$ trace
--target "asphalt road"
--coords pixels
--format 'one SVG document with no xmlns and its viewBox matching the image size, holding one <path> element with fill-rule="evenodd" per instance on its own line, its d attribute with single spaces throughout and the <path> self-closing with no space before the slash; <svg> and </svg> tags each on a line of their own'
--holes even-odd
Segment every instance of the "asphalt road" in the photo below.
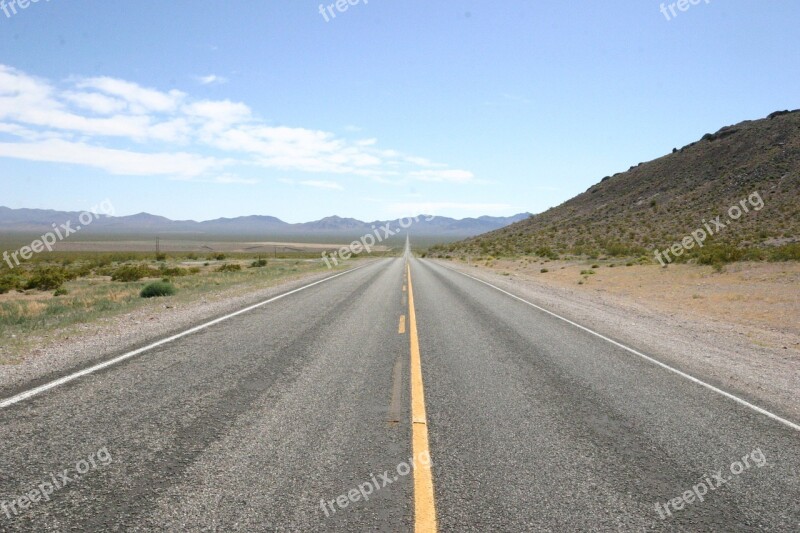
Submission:
<svg viewBox="0 0 800 533">
<path fill-rule="evenodd" d="M 655 531 L 800 531 L 800 431 L 482 283 L 430 261 L 410 259 L 411 284 L 405 258 L 379 260 L 25 398 L 18 397 L 0 409 L 0 531 L 414 531 Z"/>
</svg>

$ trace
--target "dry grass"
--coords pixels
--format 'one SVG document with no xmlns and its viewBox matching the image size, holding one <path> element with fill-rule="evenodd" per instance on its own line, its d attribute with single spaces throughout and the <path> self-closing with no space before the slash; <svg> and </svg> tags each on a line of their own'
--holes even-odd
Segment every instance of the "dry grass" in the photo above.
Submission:
<svg viewBox="0 0 800 533">
<path fill-rule="evenodd" d="M 17 361 L 16 353 L 25 345 L 27 339 L 67 326 L 92 322 L 104 317 L 127 312 L 149 304 L 138 295 L 147 283 L 159 278 L 148 278 L 133 282 L 112 282 L 110 276 L 91 275 L 65 282 L 63 286 L 69 293 L 55 297 L 52 291 L 27 290 L 22 292 L 14 290 L 5 294 L 0 294 L 0 365 Z M 324 264 L 319 260 L 271 259 L 266 267 L 249 268 L 253 258 L 243 260 L 225 260 L 226 264 L 241 264 L 243 270 L 235 272 L 215 272 L 221 262 L 200 263 L 199 272 L 188 275 L 172 277 L 171 281 L 178 291 L 177 295 L 158 300 L 165 302 L 187 302 L 209 292 L 238 287 L 257 287 L 273 283 L 277 280 L 305 273 L 325 270 Z M 183 260 L 169 261 L 165 266 L 169 268 L 187 266 Z"/>
</svg>

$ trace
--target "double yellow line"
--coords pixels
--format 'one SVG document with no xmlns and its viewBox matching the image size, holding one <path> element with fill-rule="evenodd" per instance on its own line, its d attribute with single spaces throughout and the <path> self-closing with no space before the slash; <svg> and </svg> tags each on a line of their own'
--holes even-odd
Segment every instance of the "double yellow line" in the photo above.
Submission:
<svg viewBox="0 0 800 533">
<path fill-rule="evenodd" d="M 437 532 L 437 526 L 432 473 L 431 466 L 427 423 L 419 344 L 414 303 L 410 264 L 407 261 L 409 327 L 410 345 L 412 440 L 413 457 L 415 458 L 414 475 L 415 521 L 415 531 L 420 533 Z M 420 457 L 426 457 L 427 461 L 420 461 Z"/>
</svg>

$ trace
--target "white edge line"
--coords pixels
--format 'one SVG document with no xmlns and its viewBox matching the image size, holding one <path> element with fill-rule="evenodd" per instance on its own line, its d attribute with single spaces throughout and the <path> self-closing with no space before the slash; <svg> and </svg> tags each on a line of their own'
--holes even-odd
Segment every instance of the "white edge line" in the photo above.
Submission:
<svg viewBox="0 0 800 533">
<path fill-rule="evenodd" d="M 300 287 L 237 311 L 202 324 L 135 350 L 131 351 L 112 359 L 87 368 L 6 399 L 0 400 L 0 409 L 16 404 L 47 391 L 103 369 L 114 365 L 165 344 L 192 334 L 229 319 L 309 288 L 363 268 L 370 264 L 359 266 Z"/>
<path fill-rule="evenodd" d="M 701 380 L 691 375 L 679 370 L 592 330 L 539 306 L 481 279 L 440 264 L 443 268 L 447 269 L 484 284 L 515 299 L 589 333 L 663 368 L 680 376 L 728 398 L 744 406 L 770 418 L 796 431 L 800 431 L 800 425 L 794 423 L 775 414 Z"/>
</svg>

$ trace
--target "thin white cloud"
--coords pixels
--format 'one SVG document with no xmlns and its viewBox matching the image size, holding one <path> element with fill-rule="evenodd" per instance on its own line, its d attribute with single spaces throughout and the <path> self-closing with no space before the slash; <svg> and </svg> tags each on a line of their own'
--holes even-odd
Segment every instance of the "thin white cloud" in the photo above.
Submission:
<svg viewBox="0 0 800 533">
<path fill-rule="evenodd" d="M 227 185 L 254 185 L 260 183 L 261 180 L 253 178 L 243 178 L 234 174 L 227 173 L 211 177 L 207 177 L 203 176 L 199 177 L 193 176 L 176 176 L 170 177 L 170 180 L 197 183 L 207 183 Z"/>
<path fill-rule="evenodd" d="M 96 77 L 81 80 L 77 83 L 77 87 L 83 89 L 94 89 L 108 95 L 120 98 L 126 102 L 133 112 L 169 112 L 174 110 L 185 97 L 185 93 L 175 90 L 164 92 L 153 89 L 145 88 L 135 83 L 108 77 Z"/>
<path fill-rule="evenodd" d="M 442 167 L 447 166 L 441 164 L 435 163 L 428 159 L 427 158 L 410 156 L 406 156 L 405 160 L 410 163 L 417 166 L 429 168 L 436 167 Z"/>
<path fill-rule="evenodd" d="M 212 179 L 215 183 L 226 184 L 234 184 L 253 185 L 259 183 L 260 180 L 252 178 L 244 178 L 231 174 L 225 174 Z"/>
<path fill-rule="evenodd" d="M 324 180 L 305 180 L 298 183 L 305 186 L 322 189 L 329 190 L 342 190 L 345 188 L 343 186 L 336 182 Z"/>
<path fill-rule="evenodd" d="M 126 102 L 120 99 L 95 92 L 73 91 L 66 91 L 61 95 L 64 99 L 82 109 L 84 109 L 96 114 L 105 115 L 109 115 L 121 112 L 125 110 L 127 106 Z"/>
<path fill-rule="evenodd" d="M 222 161 L 187 153 L 144 153 L 94 146 L 79 142 L 72 142 L 59 139 L 52 139 L 47 141 L 23 143 L 0 143 L 0 157 L 4 157 L 43 162 L 77 164 L 101 169 L 116 175 L 136 175 L 145 176 L 156 175 L 179 176 L 199 176 L 223 165 Z"/>
<path fill-rule="evenodd" d="M 212 74 L 204 76 L 196 76 L 195 80 L 202 85 L 220 84 L 224 84 L 228 82 L 227 78 L 219 76 Z"/>
</svg>

